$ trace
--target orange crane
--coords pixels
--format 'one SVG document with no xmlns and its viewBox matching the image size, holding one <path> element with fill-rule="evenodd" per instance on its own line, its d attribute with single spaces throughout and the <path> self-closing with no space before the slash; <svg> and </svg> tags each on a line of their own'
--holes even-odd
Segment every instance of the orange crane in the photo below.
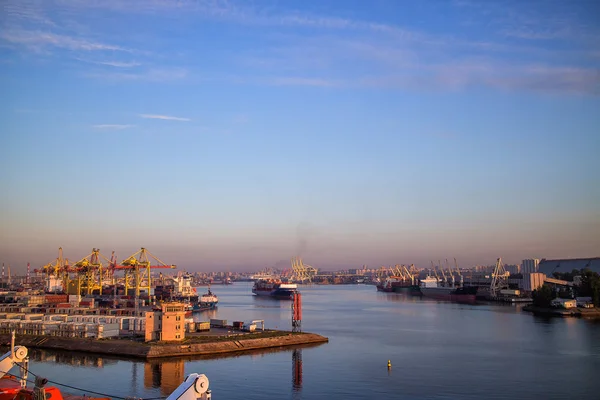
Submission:
<svg viewBox="0 0 600 400">
<path fill-rule="evenodd" d="M 149 296 L 152 282 L 151 275 L 151 269 L 158 269 L 162 268 L 175 269 L 177 265 L 167 265 L 151 253 L 146 249 L 142 247 L 141 250 L 135 253 L 121 262 L 121 265 L 114 265 L 114 270 L 124 270 L 125 274 L 125 292 L 126 296 L 131 285 L 135 290 L 135 296 L 139 297 L 141 287 L 146 288 Z M 152 266 L 151 259 L 155 260 L 156 264 Z M 145 280 L 146 285 L 142 285 Z"/>
</svg>

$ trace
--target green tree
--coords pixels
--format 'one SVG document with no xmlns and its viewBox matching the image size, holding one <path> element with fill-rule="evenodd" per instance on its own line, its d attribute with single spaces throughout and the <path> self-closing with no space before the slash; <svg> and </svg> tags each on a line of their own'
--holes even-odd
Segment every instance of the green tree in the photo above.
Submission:
<svg viewBox="0 0 600 400">
<path fill-rule="evenodd" d="M 574 269 L 570 272 L 555 272 L 552 274 L 554 278 L 571 282 L 575 279 L 573 278 L 581 274 L 580 270 Z"/>
<path fill-rule="evenodd" d="M 533 304 L 538 307 L 548 308 L 551 306 L 551 302 L 556 296 L 556 295 L 550 286 L 544 284 L 538 289 L 533 291 L 532 296 L 533 300 Z"/>
<path fill-rule="evenodd" d="M 591 270 L 587 268 L 581 271 L 581 285 L 578 289 L 578 295 L 584 297 L 591 297 L 593 302 L 596 307 L 600 307 L 600 274 Z"/>
</svg>

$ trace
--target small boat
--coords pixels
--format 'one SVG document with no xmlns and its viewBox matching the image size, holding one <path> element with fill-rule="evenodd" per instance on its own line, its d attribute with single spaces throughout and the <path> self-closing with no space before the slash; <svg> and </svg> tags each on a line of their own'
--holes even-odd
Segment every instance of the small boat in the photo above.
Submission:
<svg viewBox="0 0 600 400">
<path fill-rule="evenodd" d="M 211 291 L 209 285 L 208 292 L 202 295 L 197 303 L 193 305 L 193 311 L 198 312 L 212 309 L 216 308 L 219 301 L 217 296 Z"/>
<path fill-rule="evenodd" d="M 253 293 L 258 296 L 267 296 L 279 299 L 286 299 L 284 300 L 292 299 L 294 293 L 297 292 L 297 284 L 284 283 L 279 280 L 271 279 L 262 279 L 257 281 L 256 281 L 252 290 Z"/>
<path fill-rule="evenodd" d="M 28 377 L 30 373 L 29 366 L 28 349 L 23 346 L 14 346 L 14 332 L 11 347 L 7 353 L 0 357 L 0 400 L 36 400 L 41 399 L 64 400 L 112 400 L 110 395 L 89 391 L 89 393 L 103 397 L 92 397 L 86 394 L 82 396 L 63 393 L 56 387 L 51 386 L 47 387 L 48 379 L 32 374 L 35 378 L 34 387 L 27 387 Z M 208 378 L 202 374 L 192 373 L 186 377 L 182 383 L 168 396 L 166 400 L 211 400 L 211 394 Z M 20 370 L 20 376 L 10 374 L 10 370 L 18 366 Z M 72 387 L 74 389 L 86 392 L 86 390 Z"/>
</svg>

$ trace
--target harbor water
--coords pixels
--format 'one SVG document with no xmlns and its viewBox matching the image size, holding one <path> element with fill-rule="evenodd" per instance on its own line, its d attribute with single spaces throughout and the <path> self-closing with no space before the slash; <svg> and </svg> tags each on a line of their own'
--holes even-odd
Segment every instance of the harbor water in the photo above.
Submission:
<svg viewBox="0 0 600 400">
<path fill-rule="evenodd" d="M 520 311 L 521 305 L 484 304 L 468 305 L 435 301 L 402 295 L 377 292 L 374 286 L 361 285 L 315 286 L 300 286 L 303 296 L 303 330 L 328 336 L 330 343 L 296 349 L 271 350 L 218 358 L 157 360 L 151 362 L 123 360 L 108 357 L 44 351 L 32 351 L 31 372 L 61 383 L 115 396 L 159 399 L 167 396 L 190 372 L 204 373 L 209 379 L 213 399 L 530 399 L 598 399 L 600 391 L 600 322 L 575 319 L 541 319 Z M 251 294 L 251 283 L 236 283 L 228 286 L 215 286 L 211 288 L 219 297 L 219 308 L 195 315 L 197 321 L 215 318 L 247 321 L 257 319 L 264 320 L 267 328 L 291 329 L 290 302 L 257 297 Z M 77 394 L 74 389 L 63 389 Z M 200 294 L 207 288 L 198 288 Z"/>
</svg>

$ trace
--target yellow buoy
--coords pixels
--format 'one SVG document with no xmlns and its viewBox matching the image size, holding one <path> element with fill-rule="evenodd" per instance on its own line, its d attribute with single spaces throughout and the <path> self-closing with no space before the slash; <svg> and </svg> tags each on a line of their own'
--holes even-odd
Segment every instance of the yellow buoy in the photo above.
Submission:
<svg viewBox="0 0 600 400">
<path fill-rule="evenodd" d="M 387 365 L 388 369 L 392 367 L 391 360 L 388 360 L 388 361 Z"/>
</svg>

